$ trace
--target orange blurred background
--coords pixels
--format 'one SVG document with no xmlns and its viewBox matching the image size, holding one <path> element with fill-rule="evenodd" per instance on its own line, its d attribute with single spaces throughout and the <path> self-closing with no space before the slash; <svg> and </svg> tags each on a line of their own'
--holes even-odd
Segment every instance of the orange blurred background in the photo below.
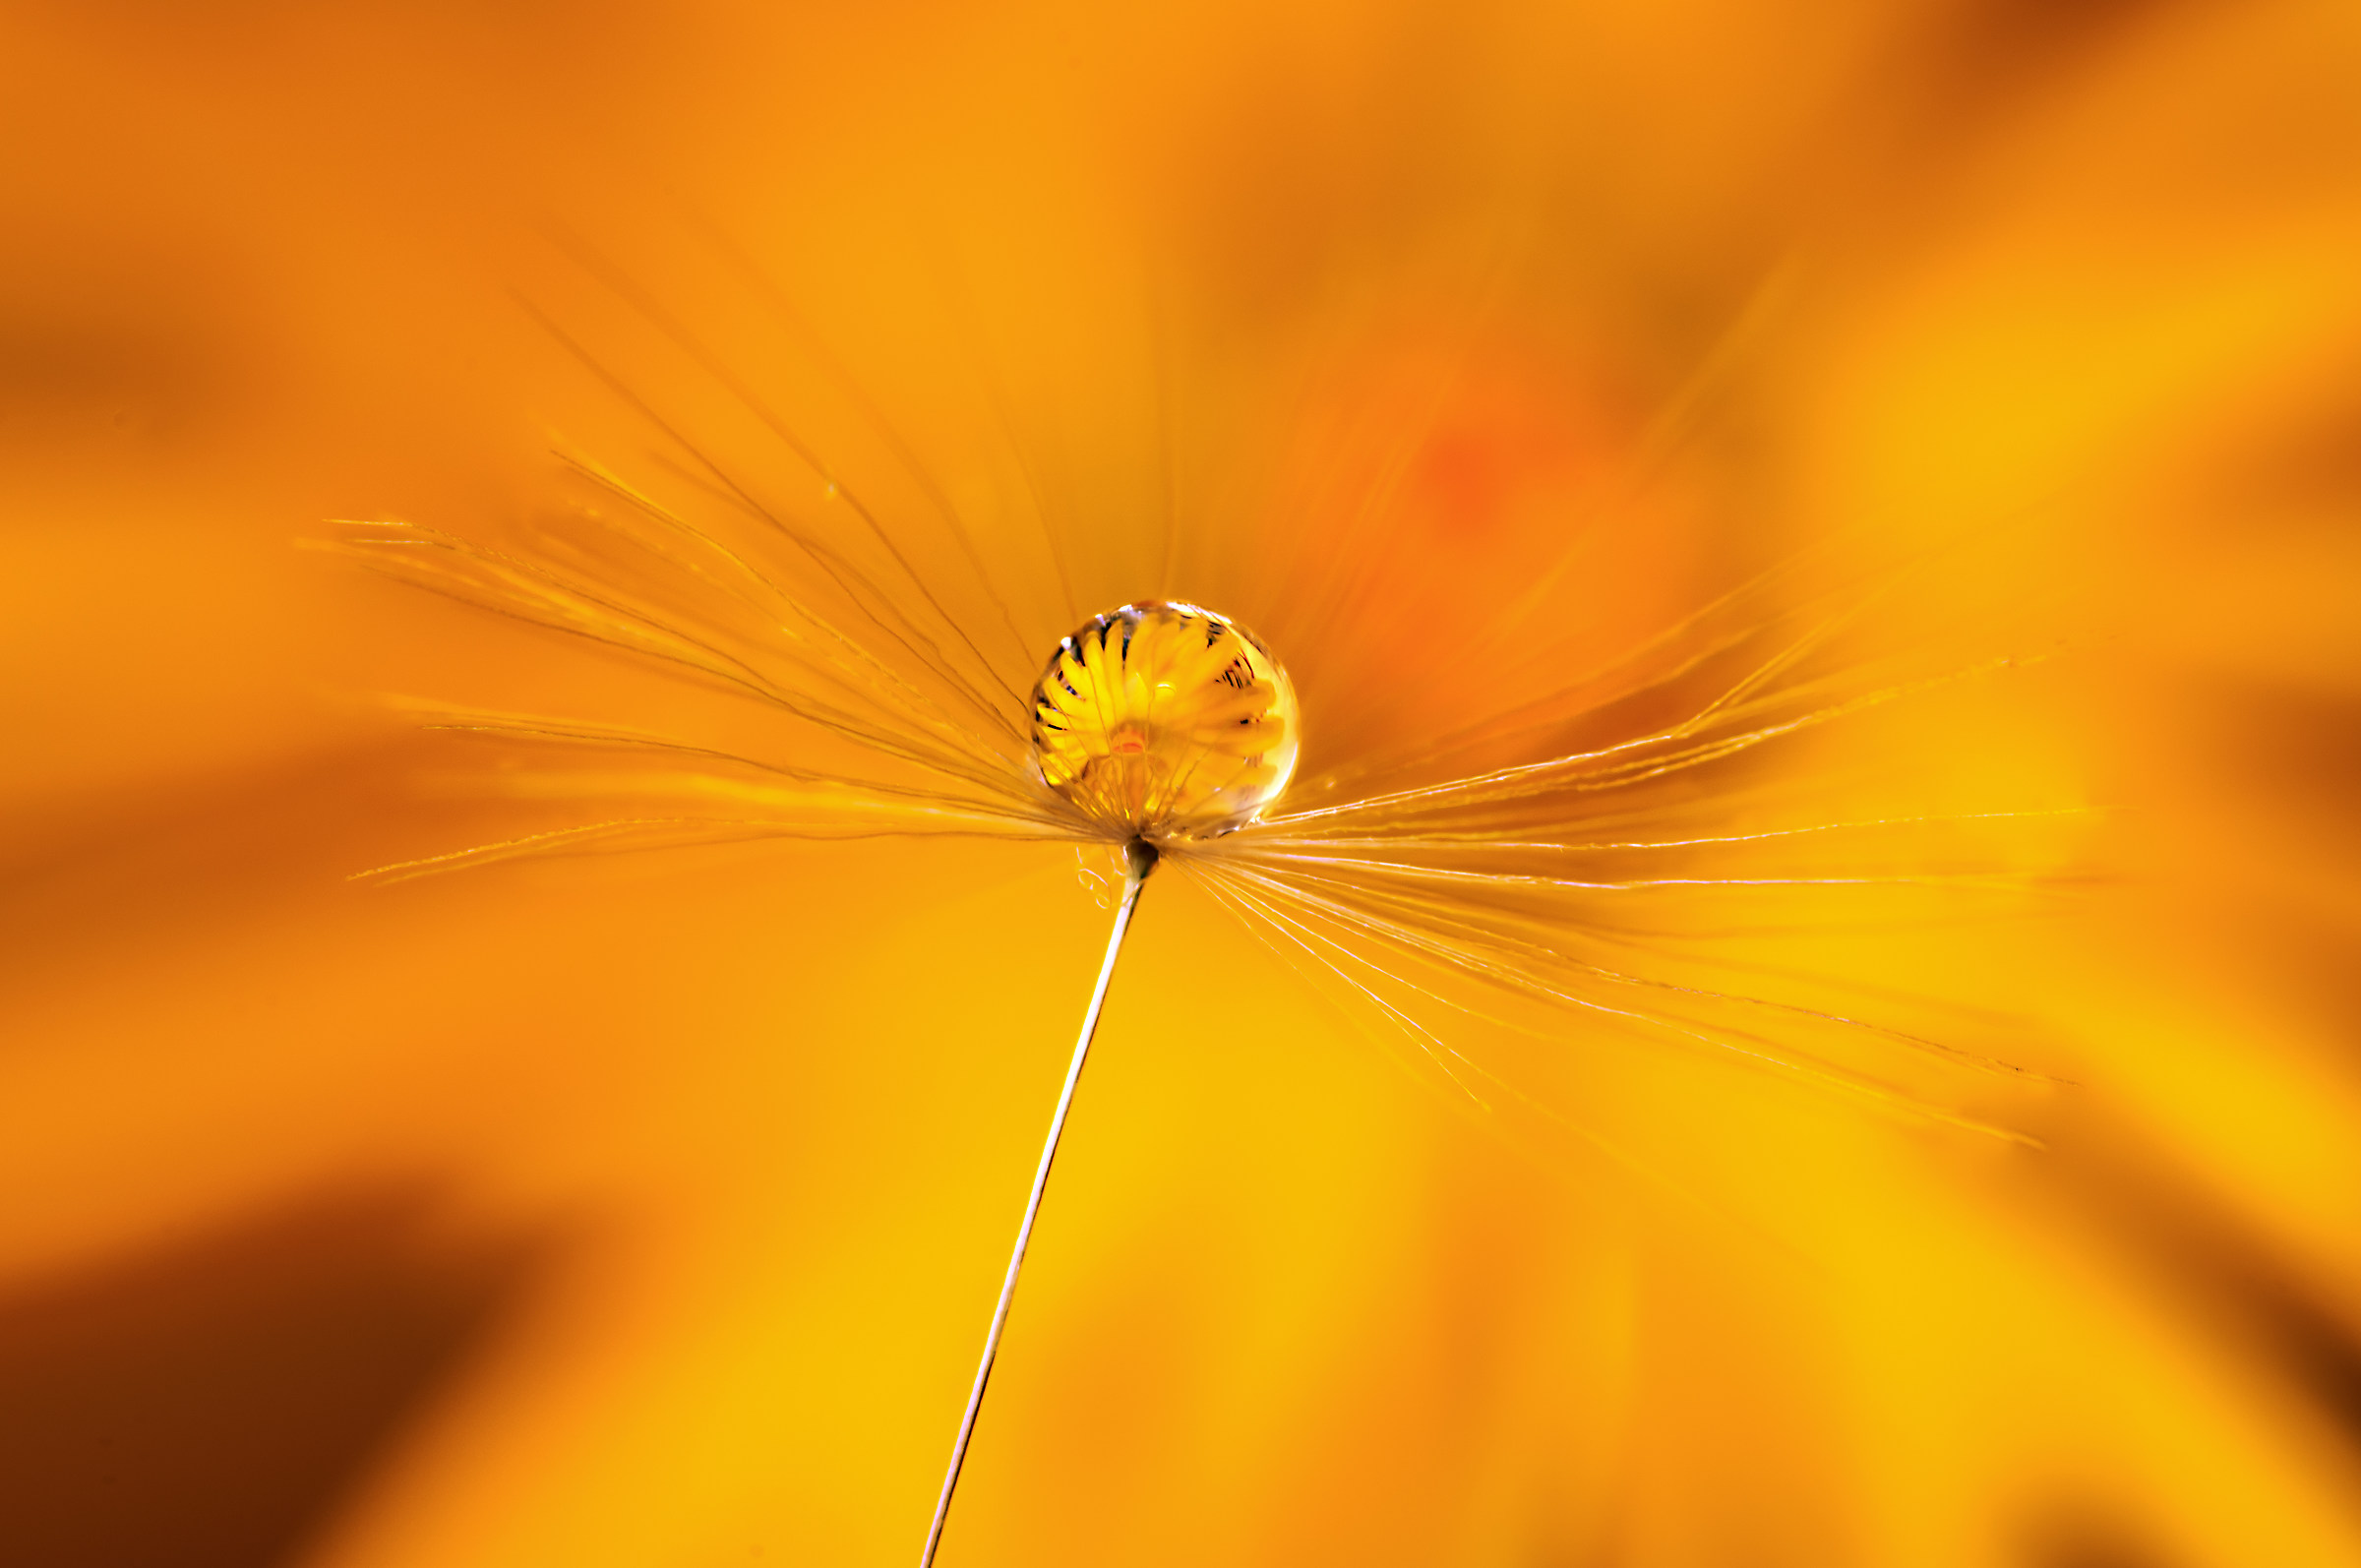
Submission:
<svg viewBox="0 0 2361 1568">
<path fill-rule="evenodd" d="M 1832 727 L 1805 743 L 1805 813 L 2107 807 L 2070 845 L 1992 837 L 1976 853 L 2089 874 L 2069 893 L 1939 921 L 1814 905 L 1744 955 L 1877 992 L 1889 1016 L 2063 1079 L 1968 1108 L 2038 1141 L 2011 1145 L 1628 1043 L 1470 1038 L 1582 1128 L 1438 1094 L 1185 881 L 1154 884 L 1120 974 L 944 1549 L 945 1564 L 2003 1565 L 2073 1568 L 2361 1564 L 2361 14 L 2342 0 L 1111 7 L 14 3 L 0 9 L 0 1560 L 46 1568 L 893 1563 L 915 1555 L 1105 920 L 1062 848 L 850 843 L 512 866 L 380 888 L 348 874 L 503 833 L 380 693 L 651 723 L 704 709 L 648 673 L 298 551 L 328 517 L 397 517 L 486 536 L 554 503 L 553 442 L 643 459 L 646 428 L 539 320 L 591 339 L 633 392 L 709 413 L 728 401 L 636 338 L 619 279 L 801 394 L 845 366 L 971 513 L 1042 652 L 1084 612 L 1169 587 L 1241 617 L 1297 672 L 1312 767 L 1347 766 L 1483 700 L 1461 655 L 1524 596 L 1603 650 L 1792 551 L 1944 563 L 1853 633 L 1865 653 L 2039 652 L 2042 662 Z M 817 390 L 802 412 L 850 448 L 854 426 Z"/>
</svg>

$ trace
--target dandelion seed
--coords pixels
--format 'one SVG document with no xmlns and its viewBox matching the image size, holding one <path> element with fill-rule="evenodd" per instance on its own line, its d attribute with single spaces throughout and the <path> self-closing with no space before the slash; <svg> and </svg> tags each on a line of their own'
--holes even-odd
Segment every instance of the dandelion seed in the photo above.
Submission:
<svg viewBox="0 0 2361 1568">
<path fill-rule="evenodd" d="M 1059 1144 L 1145 880 L 1169 864 L 1314 986 L 1407 1044 L 1406 1058 L 1483 1114 L 1523 1108 L 1644 1176 L 1643 1163 L 1465 1049 L 1444 1015 L 1556 1043 L 1624 1040 L 1711 1056 L 1885 1114 L 2018 1137 L 1881 1069 L 1893 1057 L 2013 1078 L 2006 1064 L 1822 997 L 1778 994 L 1723 947 L 1695 911 L 1791 896 L 2016 899 L 2051 884 L 2019 869 L 1898 854 L 1895 836 L 2043 814 L 2037 812 L 1831 814 L 1803 790 L 1743 771 L 1768 750 L 1955 682 L 1997 676 L 2009 660 L 1847 659 L 1838 633 L 1896 579 L 1799 584 L 1800 566 L 1761 572 L 1605 651 L 1524 634 L 1516 647 L 1436 649 L 1435 666 L 1483 657 L 1485 678 L 1398 755 L 1345 748 L 1303 781 L 1300 699 L 1267 645 L 1230 617 L 1180 599 L 1142 599 L 1095 616 L 1059 641 L 1025 696 L 1002 646 L 1027 640 L 985 557 L 959 535 L 971 581 L 938 580 L 954 557 L 906 548 L 865 481 L 840 472 L 712 353 L 650 314 L 759 425 L 802 488 L 709 449 L 563 333 L 560 338 L 668 443 L 649 484 L 576 452 L 563 456 L 592 502 L 515 541 L 496 545 L 407 523 L 361 523 L 333 547 L 428 588 L 628 654 L 741 704 L 793 733 L 774 745 L 665 734 L 593 720 L 436 707 L 411 714 L 443 733 L 538 749 L 568 765 L 501 774 L 512 798 L 600 806 L 602 815 L 378 869 L 390 880 L 519 858 L 756 841 L 949 835 L 1114 851 L 1122 867 L 1113 926 L 1051 1121 L 925 1541 L 923 1564 L 938 1552 Z M 1811 804 L 1801 821 L 1747 815 L 1785 789 Z M 919 480 L 955 533 L 961 520 L 940 487 Z M 1046 564 L 1062 600 L 1068 581 L 1053 541 Z M 1492 999 L 1479 1007 L 1454 993 L 1472 980 Z"/>
</svg>

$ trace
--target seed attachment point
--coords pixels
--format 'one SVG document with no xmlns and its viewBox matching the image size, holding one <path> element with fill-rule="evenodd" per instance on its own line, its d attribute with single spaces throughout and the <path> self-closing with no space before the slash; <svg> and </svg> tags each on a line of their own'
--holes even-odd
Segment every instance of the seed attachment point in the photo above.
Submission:
<svg viewBox="0 0 2361 1568">
<path fill-rule="evenodd" d="M 1133 881 L 1142 881 L 1154 871 L 1160 859 L 1160 853 L 1156 846 L 1144 838 L 1135 836 L 1123 846 L 1122 859 L 1126 876 Z"/>
</svg>

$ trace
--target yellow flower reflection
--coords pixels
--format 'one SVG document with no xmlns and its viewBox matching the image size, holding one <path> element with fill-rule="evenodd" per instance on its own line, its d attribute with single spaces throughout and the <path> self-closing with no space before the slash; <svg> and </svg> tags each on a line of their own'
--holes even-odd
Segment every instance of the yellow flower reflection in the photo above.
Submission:
<svg viewBox="0 0 2361 1568">
<path fill-rule="evenodd" d="M 1292 776 L 1300 747 L 1298 707 L 1286 673 L 1252 635 L 1197 606 L 1152 602 L 1109 611 L 1062 639 L 1032 694 L 1033 755 L 1045 784 L 1117 831 L 1144 837 L 1238 826 L 1279 798 Z"/>
<path fill-rule="evenodd" d="M 2338 6 L 2038 6 L 946 9 L 802 15 L 727 4 L 525 15 L 349 4 L 292 14 L 30 5 L 13 10 L 1 447 L 11 505 L 6 1135 L 0 1138 L 0 1487 L 29 1560 L 600 1565 L 909 1559 L 1105 918 L 1011 794 L 1042 656 L 1097 607 L 1162 596 L 1220 608 L 1283 656 L 1304 711 L 1302 763 L 1282 807 L 1143 904 L 944 1553 L 957 1562 L 2352 1563 L 2361 1112 L 2350 1077 L 2353 388 L 2361 45 Z M 327 516 L 394 517 L 476 551 L 479 589 L 625 586 L 648 639 L 699 623 L 807 707 L 830 681 L 822 621 L 891 661 L 798 720 L 530 628 L 339 575 L 285 548 Z M 372 888 L 347 872 L 549 834 L 666 855 L 549 856 Z M 659 520 L 795 562 L 804 642 Z M 875 745 L 896 679 L 927 693 L 887 737 L 967 771 L 953 802 L 892 796 L 932 765 Z M 364 689 L 468 706 L 431 719 L 541 731 L 522 749 L 343 702 Z M 915 803 L 963 832 L 906 839 Z"/>
</svg>

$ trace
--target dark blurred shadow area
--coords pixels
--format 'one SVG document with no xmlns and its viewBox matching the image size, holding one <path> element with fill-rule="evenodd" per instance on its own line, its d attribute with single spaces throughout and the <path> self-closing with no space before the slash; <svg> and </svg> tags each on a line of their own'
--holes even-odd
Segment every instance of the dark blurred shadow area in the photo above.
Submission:
<svg viewBox="0 0 2361 1568">
<path fill-rule="evenodd" d="M 433 1232 L 422 1193 L 379 1190 L 317 1200 L 146 1253 L 13 1287 L 0 1299 L 0 1560 L 16 1568 L 259 1568 L 296 1562 L 375 1463 L 462 1367 L 533 1271 L 534 1245 L 456 1243 Z"/>
<path fill-rule="evenodd" d="M 2178 1560 L 2161 1554 L 2131 1526 L 2111 1512 L 2087 1500 L 2059 1499 L 2033 1514 L 2021 1534 L 2022 1559 L 2027 1568 L 2178 1568 Z"/>
</svg>

